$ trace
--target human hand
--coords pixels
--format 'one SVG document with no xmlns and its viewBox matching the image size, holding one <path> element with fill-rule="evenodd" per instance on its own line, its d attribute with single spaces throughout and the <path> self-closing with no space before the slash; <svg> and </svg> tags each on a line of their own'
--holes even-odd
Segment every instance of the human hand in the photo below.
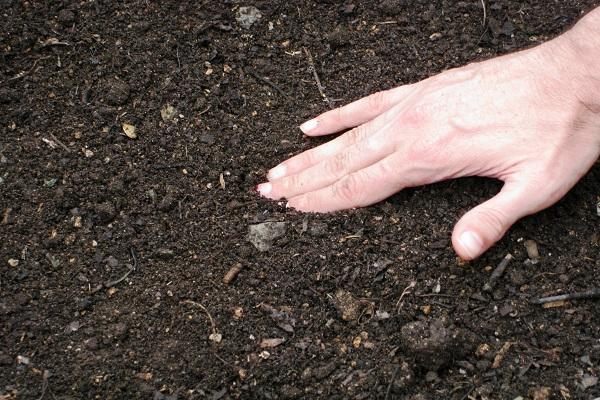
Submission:
<svg viewBox="0 0 600 400">
<path fill-rule="evenodd" d="M 470 211 L 455 225 L 452 239 L 455 250 L 463 259 L 475 259 L 501 238 L 518 219 L 548 207 L 565 195 L 596 161 L 600 153 L 600 91 L 598 65 L 593 66 L 580 53 L 582 49 L 577 42 L 577 28 L 573 32 L 530 50 L 448 71 L 418 83 L 375 94 L 319 116 L 300 127 L 307 136 L 319 136 L 353 128 L 330 142 L 288 159 L 268 172 L 268 181 L 257 188 L 263 196 L 273 199 L 288 198 L 288 206 L 301 211 L 326 212 L 366 206 L 380 201 L 402 189 L 465 176 L 479 176 L 497 178 L 505 183 L 499 194 Z"/>
</svg>

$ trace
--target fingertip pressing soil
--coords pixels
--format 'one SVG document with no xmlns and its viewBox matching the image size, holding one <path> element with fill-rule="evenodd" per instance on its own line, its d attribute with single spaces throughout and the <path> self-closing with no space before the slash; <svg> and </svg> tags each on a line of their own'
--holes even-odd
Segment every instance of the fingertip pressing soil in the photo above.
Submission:
<svg viewBox="0 0 600 400">
<path fill-rule="evenodd" d="M 594 399 L 600 396 L 600 320 L 597 300 L 576 300 L 543 307 L 529 302 L 542 296 L 600 288 L 599 226 L 600 169 L 597 164 L 559 204 L 517 223 L 501 242 L 474 263 L 458 262 L 450 242 L 453 225 L 463 213 L 498 192 L 500 183 L 475 177 L 406 190 L 375 206 L 327 215 L 302 214 L 258 197 L 253 189 L 271 165 L 328 139 L 305 139 L 296 126 L 327 108 L 303 48 L 310 52 L 325 95 L 336 106 L 376 91 L 418 81 L 444 70 L 545 42 L 567 29 L 598 1 L 486 2 L 486 18 L 480 1 L 217 1 L 40 2 L 11 0 L 0 3 L 0 326 L 0 399 L 151 399 L 305 398 L 348 399 Z M 246 28 L 236 21 L 241 7 L 256 7 L 261 16 Z M 513 257 L 503 275 L 489 286 L 491 273 L 509 252 Z M 540 258 L 529 259 L 526 240 L 536 241 Z M 123 123 L 135 127 L 135 135 L 123 131 Z M 256 10 L 246 9 L 243 16 L 257 18 Z"/>
</svg>

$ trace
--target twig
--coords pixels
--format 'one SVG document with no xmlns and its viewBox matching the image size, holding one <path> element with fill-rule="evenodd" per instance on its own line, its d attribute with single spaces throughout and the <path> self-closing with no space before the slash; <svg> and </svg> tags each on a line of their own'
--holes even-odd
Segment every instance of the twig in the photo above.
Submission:
<svg viewBox="0 0 600 400">
<path fill-rule="evenodd" d="M 116 280 L 107 282 L 104 285 L 105 288 L 109 288 L 115 286 L 127 278 L 130 274 L 132 272 L 135 270 L 135 267 L 130 267 L 128 271 L 120 278 Z"/>
<path fill-rule="evenodd" d="M 558 301 L 562 301 L 580 299 L 600 299 L 600 289 L 596 288 L 598 289 L 593 289 L 583 292 L 574 293 L 554 296 L 540 298 L 530 301 L 534 304 L 544 304 Z"/>
<path fill-rule="evenodd" d="M 482 26 L 485 27 L 487 22 L 487 0 L 481 0 L 481 2 L 483 9 L 483 19 Z"/>
<path fill-rule="evenodd" d="M 211 325 L 212 333 L 216 335 L 217 331 L 216 326 L 213 319 L 211 315 L 205 307 L 201 304 L 191 300 L 184 300 L 182 303 L 194 306 L 199 308 L 203 310 L 206 314 L 208 318 Z"/>
<path fill-rule="evenodd" d="M 211 105 L 209 105 L 209 106 L 198 114 L 198 116 L 200 116 L 204 114 L 210 110 L 211 109 Z"/>
<path fill-rule="evenodd" d="M 426 294 L 420 294 L 416 296 L 419 297 L 437 297 L 452 298 L 452 299 L 456 297 L 457 296 L 447 294 L 437 293 L 428 293 Z"/>
<path fill-rule="evenodd" d="M 65 151 L 70 152 L 71 152 L 71 149 L 68 147 L 62 142 L 52 133 L 49 134 L 54 141 L 62 147 Z"/>
<path fill-rule="evenodd" d="M 50 58 L 50 56 L 45 56 L 47 57 L 41 57 L 35 60 L 34 61 L 32 67 L 27 71 L 23 71 L 19 73 L 13 77 L 8 79 L 1 83 L 9 82 L 15 80 L 20 79 L 29 74 L 34 70 L 37 64 L 40 60 L 44 60 Z"/>
<path fill-rule="evenodd" d="M 281 88 L 267 78 L 261 76 L 257 73 L 251 69 L 247 68 L 246 72 L 258 80 L 268 85 L 274 89 L 283 96 L 285 97 L 289 97 Z"/>
<path fill-rule="evenodd" d="M 48 387 L 48 379 L 50 375 L 49 371 L 48 370 L 44 370 L 42 376 L 43 381 L 42 384 L 42 389 L 40 397 L 39 396 L 38 400 L 42 400 L 44 397 L 47 391 Z"/>
<path fill-rule="evenodd" d="M 398 372 L 400 368 L 400 366 L 396 366 L 396 367 L 392 376 L 392 378 L 387 388 L 384 400 L 387 400 L 389 396 L 391 389 L 392 386 L 394 382 Z"/>
<path fill-rule="evenodd" d="M 169 169 L 176 169 L 186 167 L 191 167 L 195 165 L 192 163 L 177 163 L 175 164 L 170 164 L 164 165 L 162 164 L 154 165 L 153 168 L 158 170 Z"/>
<path fill-rule="evenodd" d="M 399 308 L 402 306 L 400 304 L 404 297 L 408 294 L 410 289 L 414 288 L 416 286 L 416 282 L 414 281 L 412 281 L 403 291 L 399 299 L 396 304 L 396 308 L 399 312 Z"/>
<path fill-rule="evenodd" d="M 138 264 L 138 262 L 135 251 L 132 247 L 130 250 L 130 252 L 134 262 L 133 266 L 133 270 L 137 270 Z"/>
<path fill-rule="evenodd" d="M 463 396 L 461 399 L 462 400 L 466 400 L 470 395 L 475 388 L 476 387 L 472 385 L 469 389 Z"/>
<path fill-rule="evenodd" d="M 322 98 L 326 101 L 330 108 L 334 108 L 333 102 L 329 99 L 325 93 L 315 65 L 314 60 L 311 54 L 307 48 L 303 47 L 303 50 L 306 56 L 313 74 L 315 80 L 319 91 Z"/>
<path fill-rule="evenodd" d="M 509 263 L 514 257 L 509 253 L 503 259 L 492 273 L 488 282 L 484 285 L 483 290 L 489 292 L 494 288 L 496 282 L 504 273 Z"/>
</svg>

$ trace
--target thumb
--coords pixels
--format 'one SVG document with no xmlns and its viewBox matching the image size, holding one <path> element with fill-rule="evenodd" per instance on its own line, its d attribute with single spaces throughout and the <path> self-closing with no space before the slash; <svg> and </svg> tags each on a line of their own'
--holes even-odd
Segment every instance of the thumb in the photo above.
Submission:
<svg viewBox="0 0 600 400">
<path fill-rule="evenodd" d="M 478 257 L 504 236 L 507 230 L 520 218 L 536 211 L 535 206 L 536 202 L 532 193 L 523 186 L 516 183 L 506 183 L 501 192 L 491 199 L 481 204 L 465 214 L 455 226 L 452 238 L 453 247 L 459 256 L 467 261 Z"/>
</svg>

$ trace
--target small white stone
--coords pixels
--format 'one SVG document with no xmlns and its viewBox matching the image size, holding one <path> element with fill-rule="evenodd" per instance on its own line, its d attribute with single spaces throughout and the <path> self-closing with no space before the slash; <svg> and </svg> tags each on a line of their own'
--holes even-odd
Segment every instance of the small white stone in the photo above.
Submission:
<svg viewBox="0 0 600 400">
<path fill-rule="evenodd" d="M 209 336 L 209 340 L 215 343 L 221 343 L 223 336 L 222 338 L 222 334 L 218 333 L 214 333 Z"/>
</svg>

